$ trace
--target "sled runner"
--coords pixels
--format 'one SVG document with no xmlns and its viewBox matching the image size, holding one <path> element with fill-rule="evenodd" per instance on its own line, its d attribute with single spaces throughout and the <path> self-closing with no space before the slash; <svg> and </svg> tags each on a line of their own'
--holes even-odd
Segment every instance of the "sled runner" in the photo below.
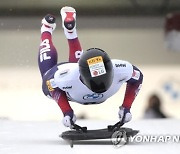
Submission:
<svg viewBox="0 0 180 154">
<path fill-rule="evenodd" d="M 110 139 L 120 137 L 116 135 L 117 133 L 115 132 L 120 132 L 121 135 L 120 138 L 126 138 L 126 142 L 128 143 L 128 138 L 132 136 L 134 136 L 139 132 L 138 130 L 134 130 L 130 128 L 122 127 L 120 126 L 124 125 L 120 122 L 118 122 L 114 125 L 111 125 L 107 126 L 107 128 L 102 129 L 88 130 L 87 127 L 82 127 L 76 124 L 72 123 L 72 130 L 66 131 L 61 134 L 60 137 L 70 142 L 71 147 L 73 147 L 73 142 L 78 141 L 89 140 Z"/>
</svg>

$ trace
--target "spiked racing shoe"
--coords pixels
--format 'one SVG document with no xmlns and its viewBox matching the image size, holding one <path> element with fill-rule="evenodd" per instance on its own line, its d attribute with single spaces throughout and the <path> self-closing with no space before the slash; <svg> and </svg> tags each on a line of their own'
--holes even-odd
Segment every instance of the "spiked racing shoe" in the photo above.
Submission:
<svg viewBox="0 0 180 154">
<path fill-rule="evenodd" d="M 53 32 L 54 29 L 55 31 L 56 25 L 55 21 L 56 23 L 56 18 L 52 15 L 51 14 L 47 14 L 42 20 L 41 24 L 42 22 L 42 26 L 43 25 L 48 28 L 51 28 Z"/>
<path fill-rule="evenodd" d="M 60 12 L 62 19 L 62 27 L 66 30 L 68 31 L 66 32 L 72 33 L 73 31 L 76 27 L 76 11 L 75 9 L 71 7 L 66 6 L 62 8 Z"/>
</svg>

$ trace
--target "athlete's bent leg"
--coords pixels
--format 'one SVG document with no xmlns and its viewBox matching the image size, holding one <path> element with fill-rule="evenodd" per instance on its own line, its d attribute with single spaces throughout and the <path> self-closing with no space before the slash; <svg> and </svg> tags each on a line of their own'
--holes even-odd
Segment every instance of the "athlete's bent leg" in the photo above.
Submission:
<svg viewBox="0 0 180 154">
<path fill-rule="evenodd" d="M 56 49 L 53 44 L 52 39 L 52 33 L 55 28 L 55 17 L 54 17 L 51 15 L 46 15 L 44 19 L 43 17 L 41 31 L 41 43 L 39 48 L 38 61 L 39 68 L 42 76 L 50 69 L 57 64 L 57 53 Z"/>
<path fill-rule="evenodd" d="M 81 45 L 78 38 L 76 30 L 76 12 L 74 8 L 70 7 L 63 7 L 60 12 L 61 13 L 62 21 L 62 26 L 64 29 L 64 33 L 68 41 L 69 49 L 69 62 L 77 62 L 79 59 L 82 53 L 82 50 Z"/>
<path fill-rule="evenodd" d="M 77 62 L 79 59 L 82 53 L 82 49 L 78 38 L 74 38 L 76 39 L 68 39 L 69 49 L 69 62 Z"/>
</svg>

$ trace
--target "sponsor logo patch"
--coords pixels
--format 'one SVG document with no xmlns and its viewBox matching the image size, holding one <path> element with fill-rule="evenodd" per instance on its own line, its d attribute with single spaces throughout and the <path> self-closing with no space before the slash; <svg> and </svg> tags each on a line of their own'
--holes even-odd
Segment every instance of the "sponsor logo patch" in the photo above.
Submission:
<svg viewBox="0 0 180 154">
<path fill-rule="evenodd" d="M 126 64 L 115 64 L 115 67 L 126 67 Z"/>
<path fill-rule="evenodd" d="M 104 64 L 102 56 L 96 56 L 98 57 L 94 57 L 87 60 L 87 61 L 91 75 L 91 77 L 95 77 L 100 76 L 104 74 L 106 74 L 106 70 Z"/>
<path fill-rule="evenodd" d="M 72 89 L 72 86 L 65 86 L 67 87 L 63 87 L 63 89 Z"/>
<path fill-rule="evenodd" d="M 63 77 L 68 74 L 69 70 L 70 69 L 66 69 L 66 70 L 61 71 L 59 75 L 61 76 L 59 77 Z"/>
<path fill-rule="evenodd" d="M 138 80 L 139 80 L 140 76 L 140 72 L 136 70 L 134 70 L 132 76 L 133 79 Z"/>
<path fill-rule="evenodd" d="M 92 94 L 88 94 L 84 96 L 83 97 L 84 100 L 97 100 L 102 98 L 103 96 L 103 94 L 94 93 Z"/>
<path fill-rule="evenodd" d="M 54 91 L 54 89 L 51 85 L 50 80 L 47 80 L 46 83 L 47 87 L 50 92 L 53 91 Z"/>
</svg>

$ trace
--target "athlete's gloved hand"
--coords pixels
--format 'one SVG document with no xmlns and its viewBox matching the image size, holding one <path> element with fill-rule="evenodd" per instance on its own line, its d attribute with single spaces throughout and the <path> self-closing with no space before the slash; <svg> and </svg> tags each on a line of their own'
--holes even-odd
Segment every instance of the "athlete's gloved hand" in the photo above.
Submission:
<svg viewBox="0 0 180 154">
<path fill-rule="evenodd" d="M 72 125 L 71 120 L 74 124 L 76 121 L 76 117 L 73 113 L 73 115 L 72 119 L 69 115 L 65 115 L 63 119 L 63 122 L 64 126 L 72 128 Z"/>
<path fill-rule="evenodd" d="M 132 114 L 130 113 L 130 109 L 126 108 L 122 106 L 119 107 L 119 113 L 118 111 L 119 118 L 122 123 L 126 123 L 130 121 L 132 118 Z"/>
</svg>

